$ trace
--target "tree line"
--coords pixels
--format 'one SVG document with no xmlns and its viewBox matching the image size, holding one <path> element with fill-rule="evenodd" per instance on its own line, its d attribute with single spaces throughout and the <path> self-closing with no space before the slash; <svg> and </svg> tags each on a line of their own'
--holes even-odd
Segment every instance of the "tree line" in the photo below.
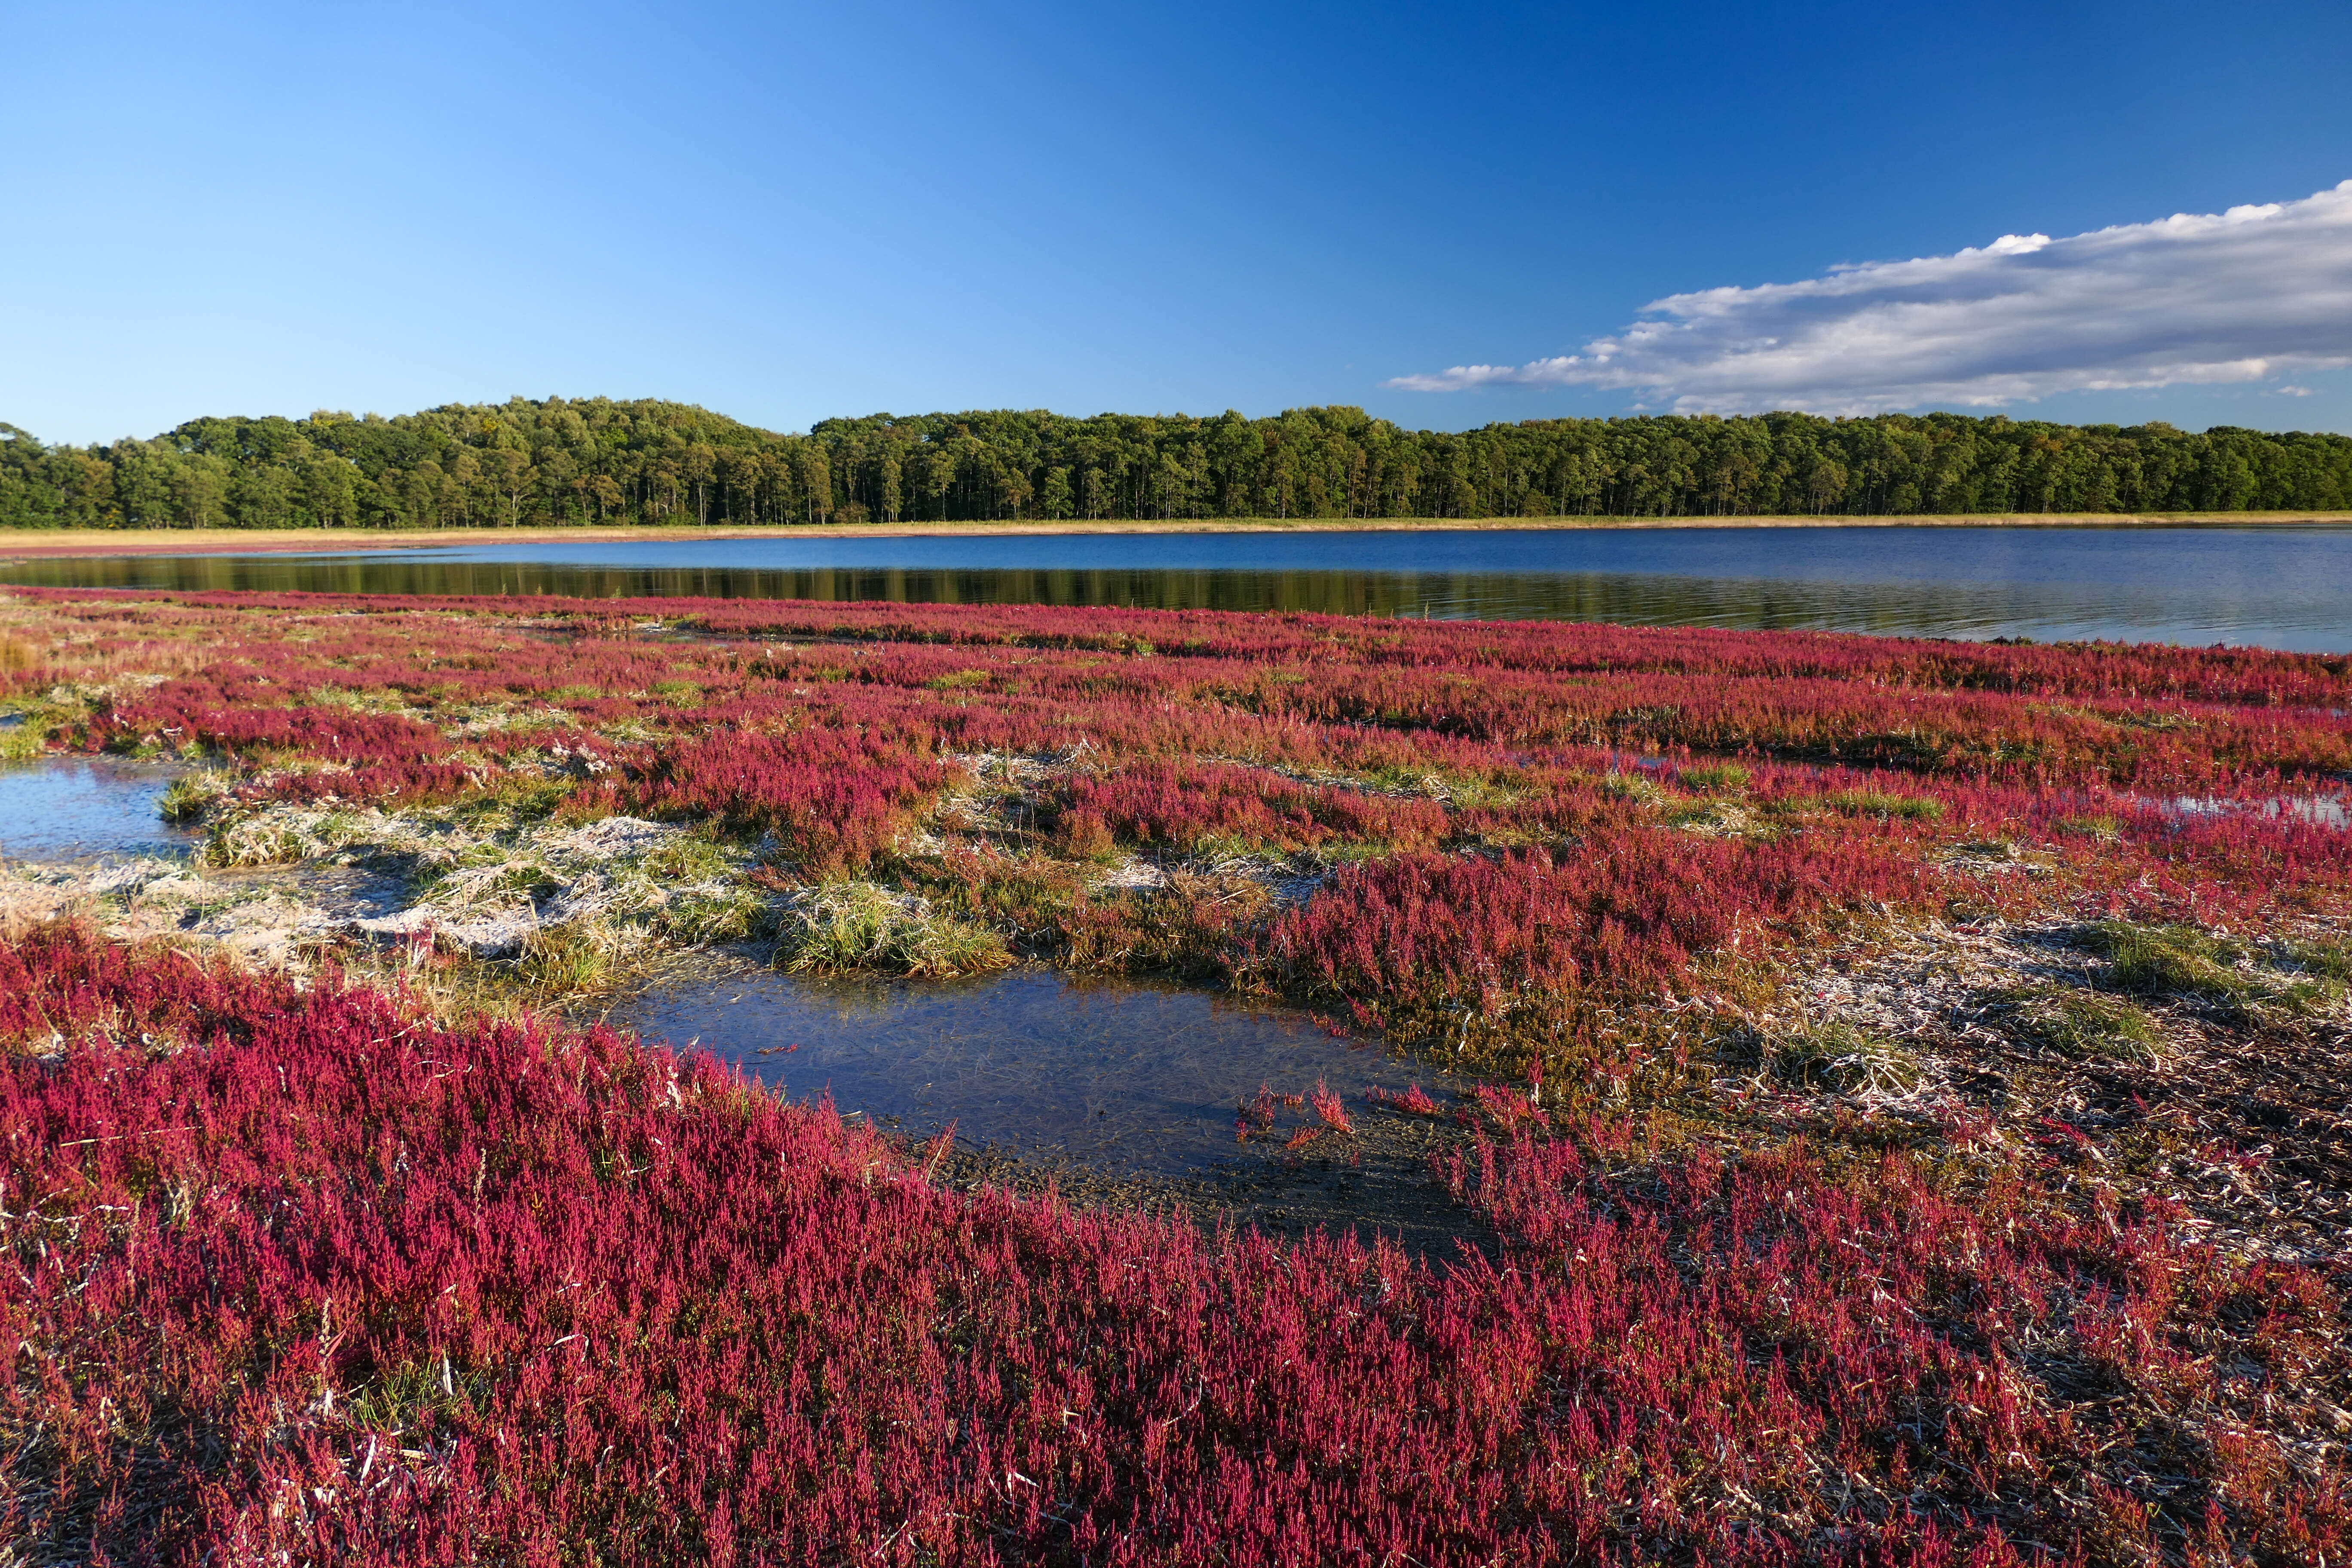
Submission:
<svg viewBox="0 0 2352 1568">
<path fill-rule="evenodd" d="M 677 402 L 549 399 L 442 406 L 416 414 L 195 418 L 159 437 L 83 447 L 48 445 L 0 423 L 0 526 L 113 528 L 430 528 L 601 523 L 774 525 L 965 520 L 1819 515 L 2352 510 L 2352 438 L 2343 435 L 2057 424 L 1937 413 L 1832 419 L 1801 414 L 1531 420 L 1455 433 L 1410 430 L 1349 406 L 1298 408 L 1271 417 L 1095 415 L 1003 411 L 828 419 L 803 434 L 775 434 Z"/>
</svg>

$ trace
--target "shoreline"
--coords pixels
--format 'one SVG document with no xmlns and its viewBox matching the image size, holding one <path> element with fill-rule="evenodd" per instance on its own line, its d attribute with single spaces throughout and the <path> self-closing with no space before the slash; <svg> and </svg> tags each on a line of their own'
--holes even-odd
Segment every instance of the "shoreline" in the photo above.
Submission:
<svg viewBox="0 0 2352 1568">
<path fill-rule="evenodd" d="M 598 526 L 423 531 L 302 530 L 0 529 L 0 560 L 127 555 L 304 552 L 371 552 L 502 543 L 695 542 L 761 539 L 916 538 L 1265 533 L 1720 530 L 1927 527 L 2003 529 L 2097 528 L 2110 529 L 2332 526 L 2352 525 L 2352 512 L 1952 514 L 1634 518 L 1104 520 L 745 526 Z"/>
</svg>

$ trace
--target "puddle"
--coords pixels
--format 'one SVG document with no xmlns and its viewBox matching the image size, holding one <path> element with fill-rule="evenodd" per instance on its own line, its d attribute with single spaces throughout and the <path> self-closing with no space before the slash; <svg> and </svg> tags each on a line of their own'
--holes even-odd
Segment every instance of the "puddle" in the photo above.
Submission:
<svg viewBox="0 0 2352 1568">
<path fill-rule="evenodd" d="M 1298 1014 L 1258 1010 L 1197 990 L 1080 982 L 1053 972 L 1021 970 L 973 983 L 800 979 L 747 965 L 671 983 L 614 1011 L 609 1021 L 679 1047 L 698 1044 L 795 1100 L 832 1096 L 837 1110 L 923 1136 L 954 1124 L 959 1142 L 1123 1173 L 1181 1177 L 1235 1157 L 1237 1105 L 1265 1089 L 1302 1097 L 1325 1081 L 1360 1123 L 1371 1116 L 1362 1091 L 1418 1082 L 1444 1096 L 1427 1068 L 1337 1037 Z M 1283 1116 L 1284 1130 L 1314 1115 L 1291 1110 Z"/>
<path fill-rule="evenodd" d="M 176 765 L 108 758 L 68 757 L 0 765 L 0 858 L 54 863 L 181 854 L 201 836 L 163 822 L 157 812 L 162 795 L 185 770 Z"/>
<path fill-rule="evenodd" d="M 2352 828 L 2352 808 L 2345 798 L 2330 796 L 2280 796 L 2261 800 L 2245 800 L 2183 795 L 2160 803 L 2163 809 L 2180 816 L 2252 815 L 2270 819 L 2287 819 L 2336 829 Z"/>
</svg>

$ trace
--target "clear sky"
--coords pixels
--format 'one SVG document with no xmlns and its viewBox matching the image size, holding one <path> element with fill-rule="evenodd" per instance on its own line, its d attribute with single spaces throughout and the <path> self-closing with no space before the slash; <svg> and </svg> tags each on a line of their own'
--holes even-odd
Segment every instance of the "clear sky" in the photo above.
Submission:
<svg viewBox="0 0 2352 1568">
<path fill-rule="evenodd" d="M 2352 430 L 2352 5 L 2332 3 L 1419 5 L 667 5 L 16 4 L 0 8 L 0 143 L 9 150 L 0 257 L 0 417 L 55 441 L 152 434 L 198 413 L 383 411 L 520 395 L 666 395 L 788 430 L 829 415 L 994 406 L 1203 413 L 1349 402 L 1416 426 L 1657 408 L 1967 406 L 2067 419 Z M 2092 230 L 2275 204 L 2219 226 Z M 1646 318 L 1644 305 L 1704 289 L 1729 291 Z M 1922 268 L 1832 273 L 1840 264 L 1912 259 Z"/>
</svg>

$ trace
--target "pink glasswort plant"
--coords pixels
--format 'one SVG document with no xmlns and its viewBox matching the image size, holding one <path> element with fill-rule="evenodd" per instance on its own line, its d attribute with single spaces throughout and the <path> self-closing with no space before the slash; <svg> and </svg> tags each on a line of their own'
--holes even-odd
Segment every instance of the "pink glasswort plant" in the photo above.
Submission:
<svg viewBox="0 0 2352 1568">
<path fill-rule="evenodd" d="M 1729 1163 L 1702 1153 L 1619 1174 L 1631 1131 L 1603 1121 L 1475 1143 L 1451 1179 L 1498 1229 L 1501 1251 L 1442 1268 L 1340 1239 L 1295 1245 L 935 1187 L 872 1135 L 769 1100 L 709 1064 L 525 1018 L 449 1026 L 400 999 L 330 982 L 307 987 L 50 930 L 0 949 L 0 1199 L 13 1265 L 0 1296 L 12 1537 L 105 1562 L 302 1561 L 396 1564 L 541 1561 L 810 1563 L 1836 1562 L 1925 1565 L 2143 1560 L 2316 1562 L 2352 1542 L 2340 1461 L 2291 1455 L 2266 1426 L 2347 1353 L 2336 1293 L 2315 1273 L 2200 1250 L 2155 1213 L 2063 1215 L 2007 1181 L 1961 1201 L 1902 1156 L 1838 1171 L 1797 1146 Z"/>
<path fill-rule="evenodd" d="M 1835 932 L 2006 915 L 2258 927 L 2352 916 L 2352 837 L 2326 818 L 2352 764 L 2351 660 L 2237 649 L 1995 647 L 1810 635 L 995 607 L 9 592 L 19 658 L 0 678 L 53 747 L 199 755 L 224 771 L 230 814 L 291 803 L 500 810 L 563 826 L 626 811 L 724 837 L 762 896 L 866 877 L 1074 969 L 1159 969 L 1289 998 L 1506 1077 L 1444 1104 L 1416 1088 L 1349 1110 L 1327 1090 L 1238 1107 L 1240 1138 L 1342 1148 L 1393 1110 L 1453 1137 L 1442 1174 L 1490 1240 L 1445 1263 L 1322 1237 L 1295 1244 L 932 1184 L 947 1145 L 910 1152 L 697 1061 L 530 1015 L 451 1022 L 409 994 L 269 977 L 51 927 L 0 943 L 0 1204 L 5 1547 L 30 1562 L 1164 1563 L 2308 1564 L 2352 1552 L 2339 1411 L 2351 1399 L 2340 1262 L 2298 1267 L 2215 1247 L 2166 1198 L 2120 1199 L 2074 1173 L 2133 1151 L 2049 1116 L 2011 1143 L 1969 1112 L 1919 1110 L 1896 1137 L 1761 1136 L 1658 1109 L 1694 1063 L 1656 1020 L 1735 983 L 1759 986 Z M 2260 1172 L 2252 1137 L 2198 1157 Z"/>
</svg>

